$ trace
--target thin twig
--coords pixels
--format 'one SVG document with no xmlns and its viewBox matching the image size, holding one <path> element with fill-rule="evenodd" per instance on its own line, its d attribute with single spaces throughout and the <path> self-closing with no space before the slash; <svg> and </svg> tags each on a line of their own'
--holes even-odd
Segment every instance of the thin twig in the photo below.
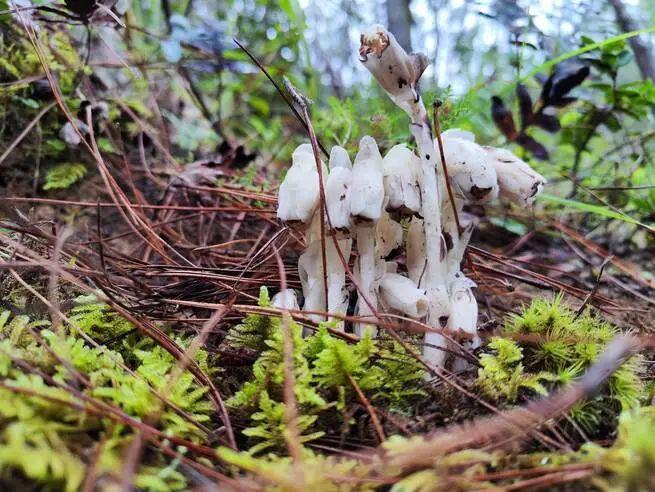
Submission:
<svg viewBox="0 0 655 492">
<path fill-rule="evenodd" d="M 438 109 L 442 104 L 440 100 L 436 99 L 433 102 L 433 118 L 436 137 L 440 154 L 440 158 L 444 174 L 444 178 L 449 198 L 457 228 L 458 234 L 459 236 L 462 232 L 462 228 L 460 224 L 456 203 L 453 193 L 450 181 L 446 162 L 441 133 L 438 113 Z"/>
<path fill-rule="evenodd" d="M 302 117 L 294 106 L 293 103 L 279 84 L 273 78 L 264 66 L 238 39 L 234 38 L 234 42 L 242 49 L 255 65 L 262 71 L 269 81 L 273 84 L 275 88 L 290 108 L 296 117 L 307 131 L 308 129 L 308 121 Z M 327 158 L 329 154 L 321 142 L 317 140 L 318 146 Z"/>
<path fill-rule="evenodd" d="M 323 176 L 323 166 L 318 151 L 318 141 L 310 119 L 308 106 L 312 101 L 305 96 L 285 77 L 284 82 L 289 93 L 295 102 L 301 107 L 307 126 L 308 135 L 311 143 L 317 169 L 319 184 L 319 215 L 321 250 L 321 257 L 323 272 L 324 301 L 327 310 L 328 302 L 327 259 L 325 237 L 326 237 L 325 224 L 325 196 Z M 325 320 L 330 319 L 326 313 Z"/>
<path fill-rule="evenodd" d="M 36 124 L 41 120 L 44 115 L 48 112 L 56 105 L 56 101 L 53 101 L 47 105 L 43 108 L 37 114 L 28 124 L 23 130 L 12 142 L 0 156 L 0 166 L 16 147 L 27 135 Z"/>
</svg>

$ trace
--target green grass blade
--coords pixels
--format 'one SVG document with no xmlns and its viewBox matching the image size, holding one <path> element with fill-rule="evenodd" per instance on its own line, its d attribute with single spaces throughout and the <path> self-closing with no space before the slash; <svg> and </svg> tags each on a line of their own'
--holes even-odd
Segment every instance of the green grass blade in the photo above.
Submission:
<svg viewBox="0 0 655 492">
<path fill-rule="evenodd" d="M 653 232 L 653 228 L 623 213 L 618 212 L 604 206 L 591 204 L 563 198 L 548 194 L 541 194 L 539 199 L 555 204 L 561 205 L 570 210 L 576 210 L 583 213 L 590 213 L 607 218 L 620 220 L 625 222 L 643 227 Z"/>
<path fill-rule="evenodd" d="M 538 66 L 522 78 L 521 81 L 524 81 L 540 73 L 550 69 L 555 65 L 566 60 L 615 42 L 623 40 L 646 33 L 655 32 L 655 25 L 646 28 L 625 33 L 608 38 L 604 40 L 587 45 L 575 50 L 570 51 L 552 59 Z"/>
</svg>

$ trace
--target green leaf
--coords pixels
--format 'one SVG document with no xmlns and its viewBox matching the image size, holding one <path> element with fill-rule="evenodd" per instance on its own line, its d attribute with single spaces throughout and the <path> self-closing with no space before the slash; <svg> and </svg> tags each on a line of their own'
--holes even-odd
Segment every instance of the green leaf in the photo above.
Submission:
<svg viewBox="0 0 655 492">
<path fill-rule="evenodd" d="M 631 224 L 638 225 L 652 231 L 651 227 L 623 213 L 618 212 L 604 206 L 591 204 L 563 198 L 548 194 L 541 194 L 540 198 L 548 202 L 564 206 L 566 208 L 579 211 L 585 213 L 590 213 L 611 219 L 617 219 Z"/>
<path fill-rule="evenodd" d="M 57 189 L 65 189 L 82 179 L 87 174 L 87 170 L 84 164 L 78 163 L 64 163 L 55 166 L 47 172 L 43 188 L 44 190 Z"/>
</svg>

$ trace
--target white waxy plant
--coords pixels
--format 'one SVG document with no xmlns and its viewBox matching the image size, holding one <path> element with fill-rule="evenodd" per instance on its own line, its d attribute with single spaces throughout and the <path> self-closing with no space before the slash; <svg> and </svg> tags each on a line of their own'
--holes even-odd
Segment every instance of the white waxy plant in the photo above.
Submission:
<svg viewBox="0 0 655 492">
<path fill-rule="evenodd" d="M 311 222 L 315 211 L 318 206 L 320 197 L 319 188 L 319 176 L 314 156 L 310 144 L 302 144 L 292 153 L 292 164 L 279 188 L 278 199 L 277 218 L 291 226 L 303 225 L 308 226 Z M 328 174 L 323 170 L 323 176 Z"/>
<path fill-rule="evenodd" d="M 421 199 L 426 258 L 425 287 L 429 303 L 427 322 L 436 327 L 445 328 L 449 316 L 450 304 L 446 283 L 445 252 L 442 248 L 441 221 L 441 200 L 436 168 L 437 158 L 427 111 L 418 91 L 418 82 L 427 64 L 425 57 L 416 54 L 408 55 L 392 35 L 384 27 L 377 25 L 361 36 L 360 59 L 396 105 L 406 112 L 410 119 L 410 130 L 417 144 L 420 161 L 419 182 L 421 193 Z M 442 349 L 447 345 L 445 337 L 437 330 L 426 334 L 424 352 L 425 357 L 437 365 L 444 365 L 445 353 Z"/>
<path fill-rule="evenodd" d="M 347 314 L 349 291 L 358 290 L 356 313 L 360 318 L 353 328 L 361 336 L 365 327 L 376 323 L 375 316 L 391 313 L 425 322 L 434 329 L 426 333 L 423 352 L 426 362 L 444 367 L 447 341 L 442 331 L 466 334 L 465 345 L 473 349 L 480 344 L 477 332 L 478 306 L 472 289 L 477 285 L 462 273 L 461 264 L 475 223 L 464 220 L 464 205 L 484 204 L 499 196 L 513 201 L 524 207 L 532 204 L 547 181 L 508 150 L 478 146 L 472 133 L 456 129 L 441 134 L 449 183 L 441 172 L 441 156 L 417 85 L 425 64 L 422 55 L 408 55 L 385 28 L 376 26 L 362 37 L 361 60 L 396 104 L 409 115 L 411 132 L 417 145 L 417 154 L 402 144 L 392 147 L 383 159 L 374 138 L 362 137 L 353 165 L 345 149 L 335 146 L 330 152 L 329 173 L 324 170 L 325 216 L 319 214 L 320 192 L 316 159 L 309 144 L 300 145 L 293 154 L 291 167 L 279 191 L 278 218 L 289 225 L 305 225 L 308 247 L 299 257 L 298 268 L 304 299 L 303 310 L 319 313 L 308 316 L 318 323 L 330 318 L 339 330 L 345 328 L 340 316 Z M 295 305 L 286 290 L 273 304 L 290 310 Z M 346 267 L 354 247 L 356 251 L 353 282 L 349 283 Z M 445 191 L 448 183 L 453 191 L 453 204 Z M 466 368 L 466 360 L 456 361 L 455 368 Z M 398 221 L 405 217 L 406 234 Z M 400 262 L 385 261 L 393 254 Z M 323 244 L 325 248 L 325 270 L 322 265 Z"/>
<path fill-rule="evenodd" d="M 349 231 L 351 225 L 350 206 L 350 188 L 352 181 L 352 165 L 346 150 L 338 146 L 334 146 L 331 150 L 329 162 L 329 167 L 330 171 L 326 181 L 325 191 L 326 209 L 327 216 L 330 218 L 330 223 L 333 228 L 338 231 L 345 232 Z"/>
<path fill-rule="evenodd" d="M 406 261 L 409 278 L 420 287 L 426 289 L 429 305 L 427 323 L 435 327 L 452 329 L 456 325 L 467 333 L 475 333 L 477 318 L 477 304 L 471 290 L 475 284 L 464 277 L 460 270 L 460 263 L 470 236 L 470 227 L 460 232 L 456 217 L 460 214 L 465 203 L 487 203 L 496 197 L 503 188 L 503 179 L 513 175 L 498 158 L 477 144 L 472 133 L 454 129 L 442 134 L 445 162 L 455 203 L 447 203 L 445 178 L 437 171 L 441 155 L 432 137 L 432 131 L 427 112 L 418 91 L 418 81 L 425 67 L 424 56 L 413 54 L 407 54 L 388 31 L 380 26 L 375 26 L 361 36 L 360 59 L 390 97 L 410 117 L 410 130 L 416 142 L 420 160 L 419 185 L 421 192 L 421 220 L 413 218 L 407 234 Z M 444 366 L 446 340 L 437 330 L 426 334 L 423 353 L 427 361 L 439 366 Z M 528 203 L 524 196 L 530 195 L 530 200 L 541 188 L 543 182 L 536 173 L 523 179 L 529 190 L 536 190 L 534 194 L 525 193 L 526 185 L 512 187 L 509 182 L 505 184 L 505 195 L 517 197 Z M 445 238 L 443 232 L 450 236 L 450 252 Z"/>
<path fill-rule="evenodd" d="M 357 313 L 362 319 L 355 327 L 355 332 L 361 336 L 364 332 L 365 327 L 370 324 L 366 318 L 371 316 L 377 307 L 377 300 L 373 291 L 373 284 L 376 279 L 375 269 L 376 265 L 375 239 L 376 225 L 382 214 L 385 200 L 382 167 L 382 158 L 375 141 L 371 136 L 365 136 L 360 141 L 359 150 L 355 158 L 353 169 L 353 180 L 350 199 L 351 215 L 355 227 L 358 255 L 356 273 L 361 291 L 357 306 Z"/>
<path fill-rule="evenodd" d="M 292 289 L 284 289 L 275 294 L 271 300 L 271 306 L 279 309 L 286 310 L 299 310 L 299 306 L 296 295 L 295 291 Z"/>
<path fill-rule="evenodd" d="M 535 171 L 526 163 L 508 150 L 499 148 L 489 147 L 484 147 L 491 159 L 496 171 L 500 193 L 500 196 L 509 200 L 517 203 L 522 206 L 531 206 L 547 182 L 545 178 Z"/>
<path fill-rule="evenodd" d="M 418 180 L 419 163 L 416 155 L 404 145 L 396 145 L 390 149 L 383 159 L 383 165 L 384 187 L 388 200 L 386 208 L 389 211 L 401 210 L 412 213 L 420 211 L 420 191 Z"/>
</svg>

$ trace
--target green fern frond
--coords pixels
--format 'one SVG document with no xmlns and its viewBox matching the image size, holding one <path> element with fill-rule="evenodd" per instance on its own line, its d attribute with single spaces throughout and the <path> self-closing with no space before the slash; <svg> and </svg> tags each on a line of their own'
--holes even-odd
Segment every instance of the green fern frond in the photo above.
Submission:
<svg viewBox="0 0 655 492">
<path fill-rule="evenodd" d="M 279 328 L 280 319 L 275 317 L 265 315 L 253 314 L 249 314 L 238 324 L 231 329 L 226 338 L 225 344 L 230 347 L 235 348 L 241 347 L 263 352 L 266 348 L 266 340 L 271 336 L 272 332 Z M 261 308 L 270 306 L 270 298 L 267 287 L 261 286 L 260 291 L 258 304 Z"/>
<path fill-rule="evenodd" d="M 45 182 L 43 186 L 43 190 L 60 189 L 64 189 L 68 188 L 83 178 L 88 173 L 86 166 L 80 163 L 63 163 L 55 166 L 46 173 Z"/>
<path fill-rule="evenodd" d="M 92 295 L 90 296 L 81 296 L 75 299 L 76 306 L 71 309 L 68 316 L 74 324 L 87 334 L 100 339 L 104 340 L 112 338 L 128 332 L 134 328 L 131 323 L 114 311 L 105 303 L 97 301 L 96 297 Z"/>
</svg>

